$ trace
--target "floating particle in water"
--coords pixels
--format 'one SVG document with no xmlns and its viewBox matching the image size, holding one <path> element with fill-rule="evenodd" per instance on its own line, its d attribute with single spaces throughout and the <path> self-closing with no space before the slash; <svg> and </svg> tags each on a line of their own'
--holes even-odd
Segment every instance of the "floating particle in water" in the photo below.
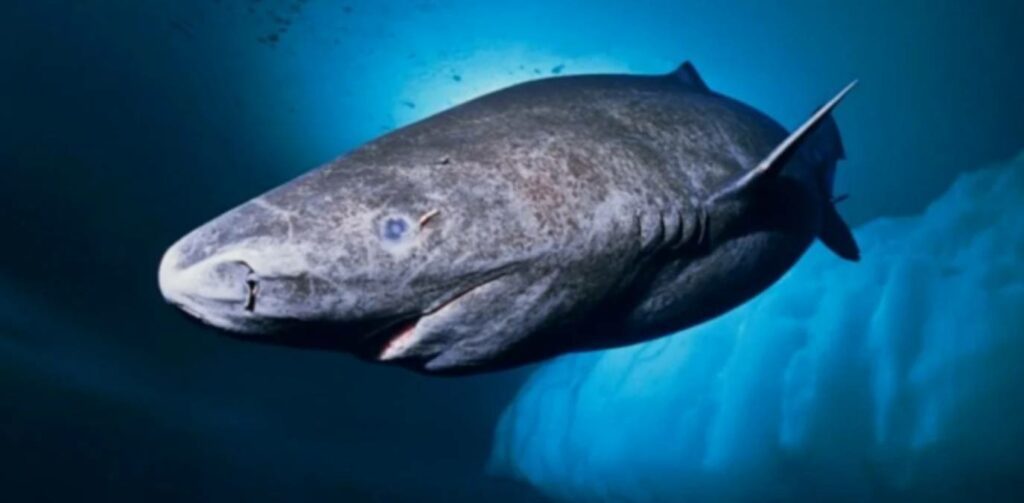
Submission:
<svg viewBox="0 0 1024 503">
<path fill-rule="evenodd" d="M 540 69 L 541 68 L 534 68 L 533 70 L 535 74 L 539 74 L 538 75 L 542 73 Z"/>
<path fill-rule="evenodd" d="M 461 82 L 462 80 L 462 76 L 458 74 L 454 74 L 453 76 L 452 74 L 452 79 L 457 82 Z"/>
<path fill-rule="evenodd" d="M 403 101 L 400 103 L 408 108 L 412 109 L 416 108 L 416 104 L 414 102 L 406 100 L 407 101 Z"/>
<path fill-rule="evenodd" d="M 551 73 L 555 75 L 561 74 L 565 67 L 565 64 L 559 64 L 551 69 Z"/>
<path fill-rule="evenodd" d="M 349 5 L 345 5 L 342 9 L 345 15 L 346 14 L 351 14 L 353 11 L 353 7 Z"/>
<path fill-rule="evenodd" d="M 415 5 L 417 10 L 424 13 L 433 11 L 437 8 L 437 4 L 430 1 L 422 2 Z"/>
<path fill-rule="evenodd" d="M 170 23 L 171 28 L 175 31 L 180 33 L 190 39 L 194 38 L 194 33 L 191 27 L 187 22 L 176 20 L 172 20 Z"/>
</svg>

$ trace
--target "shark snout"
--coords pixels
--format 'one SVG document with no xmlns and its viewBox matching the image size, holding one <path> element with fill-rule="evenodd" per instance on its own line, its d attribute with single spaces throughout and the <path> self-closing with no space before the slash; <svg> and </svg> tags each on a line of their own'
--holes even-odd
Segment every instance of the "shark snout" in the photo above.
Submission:
<svg viewBox="0 0 1024 503">
<path fill-rule="evenodd" d="M 160 290 L 165 299 L 190 315 L 210 325 L 229 330 L 238 330 L 244 317 L 252 313 L 259 287 L 258 277 L 250 263 L 236 257 L 215 255 L 196 262 L 185 261 L 180 241 L 169 248 L 165 253 L 159 266 L 158 279 Z"/>
</svg>

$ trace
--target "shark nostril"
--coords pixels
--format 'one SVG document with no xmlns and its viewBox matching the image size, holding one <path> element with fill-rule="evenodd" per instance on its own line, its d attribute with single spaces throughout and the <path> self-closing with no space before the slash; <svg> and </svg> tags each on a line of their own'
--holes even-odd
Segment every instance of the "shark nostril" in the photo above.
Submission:
<svg viewBox="0 0 1024 503">
<path fill-rule="evenodd" d="M 255 309 L 256 300 L 259 292 L 259 284 L 256 278 L 250 277 L 246 279 L 247 291 L 247 296 L 244 308 L 246 311 L 253 312 Z"/>
</svg>

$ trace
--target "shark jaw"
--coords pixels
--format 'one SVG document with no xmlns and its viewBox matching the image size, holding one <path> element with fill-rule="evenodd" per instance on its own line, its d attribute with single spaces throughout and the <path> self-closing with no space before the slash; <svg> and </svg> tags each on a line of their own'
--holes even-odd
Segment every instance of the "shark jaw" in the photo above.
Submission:
<svg viewBox="0 0 1024 503">
<path fill-rule="evenodd" d="M 242 247 L 226 250 L 197 262 L 187 263 L 183 260 L 180 244 L 167 249 L 159 268 L 159 282 L 163 297 L 189 319 L 235 339 L 297 348 L 340 351 L 350 353 L 362 359 L 421 370 L 433 359 L 448 349 L 454 341 L 448 334 L 451 326 L 466 327 L 458 313 L 473 309 L 472 294 L 513 273 L 515 268 L 507 264 L 493 270 L 457 279 L 429 304 L 403 312 L 381 313 L 367 317 L 319 317 L 270 309 L 275 304 L 264 285 L 275 279 L 260 274 L 273 256 L 268 252 L 254 254 Z"/>
<path fill-rule="evenodd" d="M 444 337 L 435 337 L 439 332 L 433 321 L 451 316 L 469 300 L 470 294 L 495 282 L 500 276 L 464 290 L 423 313 L 400 316 L 385 320 L 369 320 L 342 323 L 334 322 L 315 322 L 281 319 L 269 320 L 274 326 L 263 333 L 250 330 L 243 331 L 221 326 L 184 306 L 178 305 L 187 317 L 226 334 L 232 338 L 246 341 L 288 346 L 301 349 L 330 350 L 350 353 L 362 359 L 386 363 L 421 371 L 433 359 L 448 349 L 449 344 Z"/>
</svg>

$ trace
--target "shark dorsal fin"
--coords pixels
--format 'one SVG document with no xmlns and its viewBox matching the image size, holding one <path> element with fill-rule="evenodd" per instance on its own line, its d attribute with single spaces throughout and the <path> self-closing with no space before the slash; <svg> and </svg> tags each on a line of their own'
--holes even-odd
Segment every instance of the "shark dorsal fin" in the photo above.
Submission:
<svg viewBox="0 0 1024 503">
<path fill-rule="evenodd" d="M 836 95 L 822 106 L 806 121 L 779 144 L 756 166 L 719 193 L 734 193 L 739 192 L 761 180 L 767 179 L 777 175 L 805 141 L 823 122 L 838 104 L 856 85 L 858 81 L 854 80 L 845 87 Z"/>
<path fill-rule="evenodd" d="M 668 76 L 696 91 L 710 93 L 710 89 L 700 76 L 692 62 L 686 61 Z"/>
</svg>

